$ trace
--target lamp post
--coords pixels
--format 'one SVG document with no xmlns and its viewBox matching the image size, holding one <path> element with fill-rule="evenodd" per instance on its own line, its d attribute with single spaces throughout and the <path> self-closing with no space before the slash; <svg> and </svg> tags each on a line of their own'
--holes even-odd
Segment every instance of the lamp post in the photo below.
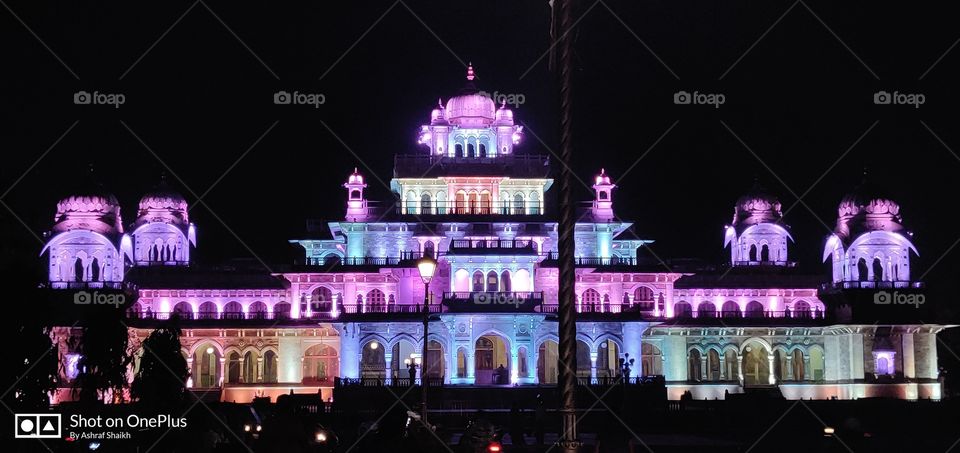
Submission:
<svg viewBox="0 0 960 453">
<path fill-rule="evenodd" d="M 425 287 L 423 310 L 423 331 L 421 377 L 421 419 L 425 426 L 430 427 L 427 424 L 427 379 L 426 375 L 427 367 L 428 340 L 429 310 L 429 285 L 435 273 L 437 266 L 437 261 L 430 256 L 424 255 L 417 263 L 418 270 Z"/>
</svg>

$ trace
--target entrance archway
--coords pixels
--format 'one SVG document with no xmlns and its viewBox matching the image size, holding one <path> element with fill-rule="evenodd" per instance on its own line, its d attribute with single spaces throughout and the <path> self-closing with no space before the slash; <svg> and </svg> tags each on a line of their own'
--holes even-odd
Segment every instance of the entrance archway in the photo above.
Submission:
<svg viewBox="0 0 960 453">
<path fill-rule="evenodd" d="M 406 359 L 414 360 L 421 352 L 413 342 L 406 340 L 400 340 L 394 344 L 392 350 L 391 362 L 392 378 L 416 378 L 416 371 L 411 375 L 410 369 L 405 362 Z"/>
<path fill-rule="evenodd" d="M 744 386 L 762 386 L 769 385 L 770 370 L 769 353 L 763 345 L 754 341 L 746 345 L 743 352 L 742 367 L 744 382 Z"/>
<path fill-rule="evenodd" d="M 486 335 L 479 337 L 475 344 L 475 383 L 479 385 L 492 385 L 490 384 L 502 385 L 509 384 L 510 355 L 507 345 L 503 338 L 497 335 Z"/>
<path fill-rule="evenodd" d="M 309 385 L 332 384 L 333 378 L 339 376 L 339 359 L 338 354 L 335 348 L 326 344 L 316 344 L 311 346 L 304 352 L 302 382 Z"/>
<path fill-rule="evenodd" d="M 557 384 L 558 380 L 558 342 L 551 340 L 545 340 L 539 348 L 537 363 L 537 371 L 538 383 L 543 384 Z"/>
<path fill-rule="evenodd" d="M 435 340 L 430 340 L 428 343 L 427 359 L 425 369 L 427 378 L 442 379 L 445 375 L 445 364 L 444 349 L 442 344 Z"/>
<path fill-rule="evenodd" d="M 372 378 L 383 379 L 386 375 L 385 352 L 384 353 L 385 346 L 376 340 L 365 343 L 361 353 L 361 378 Z"/>
<path fill-rule="evenodd" d="M 597 377 L 600 378 L 616 377 L 620 375 L 619 364 L 620 353 L 618 345 L 613 340 L 607 339 L 599 343 L 597 350 L 598 355 L 597 362 Z"/>
<path fill-rule="evenodd" d="M 211 388 L 219 386 L 220 378 L 220 352 L 210 343 L 205 343 L 196 349 L 193 356 L 193 365 L 192 376 L 194 377 L 193 384 L 195 388 Z"/>
</svg>

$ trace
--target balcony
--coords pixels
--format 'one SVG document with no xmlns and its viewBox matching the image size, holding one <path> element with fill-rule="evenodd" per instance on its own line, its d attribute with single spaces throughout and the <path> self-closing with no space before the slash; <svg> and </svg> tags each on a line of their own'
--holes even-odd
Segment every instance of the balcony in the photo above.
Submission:
<svg viewBox="0 0 960 453">
<path fill-rule="evenodd" d="M 925 287 L 924 282 L 910 281 L 847 281 L 845 282 L 835 282 L 822 285 L 821 289 L 909 289 L 920 289 Z"/>
<path fill-rule="evenodd" d="M 293 317 L 288 313 L 254 312 L 250 313 L 238 312 L 146 312 L 128 311 L 126 315 L 128 319 L 149 322 L 155 322 L 167 320 L 174 316 L 179 316 L 180 320 L 186 323 L 215 326 L 222 324 L 266 325 L 289 324 L 312 324 L 318 321 L 332 321 L 347 318 L 386 318 L 395 317 L 406 318 L 423 316 L 423 306 L 419 304 L 387 304 L 365 305 L 339 305 L 338 311 L 326 310 L 300 314 L 300 317 Z M 432 304 L 428 307 L 431 314 L 437 314 L 443 312 L 442 306 L 438 304 Z"/>
<path fill-rule="evenodd" d="M 612 257 L 574 257 L 574 261 L 575 267 L 625 267 L 638 265 L 638 260 L 633 257 L 620 257 L 614 256 Z M 544 259 L 540 264 L 544 267 L 558 267 L 559 263 L 559 256 L 558 252 L 554 251 L 546 254 Z"/>
<path fill-rule="evenodd" d="M 50 289 L 123 289 L 130 286 L 124 282 L 87 281 L 71 281 L 69 282 L 49 282 L 48 284 Z"/>
<path fill-rule="evenodd" d="M 737 261 L 732 263 L 734 266 L 747 267 L 759 267 L 776 266 L 783 267 L 792 268 L 796 267 L 797 263 L 792 261 Z"/>
<path fill-rule="evenodd" d="M 463 291 L 461 292 L 445 292 L 441 301 L 447 312 L 475 312 L 518 313 L 532 313 L 537 312 L 543 301 L 543 292 L 479 292 Z"/>
<path fill-rule="evenodd" d="M 536 201 L 503 201 L 478 200 L 474 201 L 427 201 L 403 202 L 398 204 L 395 209 L 395 213 L 399 215 L 416 215 L 420 216 L 451 215 L 492 216 L 534 216 L 543 214 L 542 202 Z"/>
<path fill-rule="evenodd" d="M 417 155 L 396 155 L 394 165 L 394 178 L 423 178 L 441 176 L 474 176 L 478 175 L 507 176 L 518 178 L 548 178 L 550 171 L 550 156 L 529 154 L 514 154 L 491 157 L 453 157 L 438 155 Z"/>
<path fill-rule="evenodd" d="M 369 266 L 374 267 L 415 267 L 415 261 L 423 257 L 421 252 L 409 252 L 402 252 L 401 256 L 385 257 L 352 257 L 340 258 L 335 256 L 324 259 L 316 258 L 307 258 L 305 262 L 306 266 L 318 267 L 328 269 L 339 267 Z"/>
<path fill-rule="evenodd" d="M 532 240 L 486 239 L 460 239 L 450 241 L 449 254 L 462 254 L 467 255 L 490 254 L 502 255 L 504 254 L 533 255 L 537 254 L 537 244 Z"/>
</svg>

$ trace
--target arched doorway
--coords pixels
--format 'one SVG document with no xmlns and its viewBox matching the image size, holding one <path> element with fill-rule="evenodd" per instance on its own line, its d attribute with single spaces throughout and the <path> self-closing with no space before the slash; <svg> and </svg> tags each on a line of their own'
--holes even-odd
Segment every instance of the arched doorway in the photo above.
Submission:
<svg viewBox="0 0 960 453">
<path fill-rule="evenodd" d="M 581 312 L 600 312 L 601 297 L 598 291 L 591 288 L 584 291 L 581 297 Z"/>
<path fill-rule="evenodd" d="M 734 380 L 739 380 L 737 360 L 737 352 L 729 348 L 724 354 L 724 363 L 725 379 L 729 381 Z"/>
<path fill-rule="evenodd" d="M 193 356 L 193 368 L 192 372 L 193 380 L 193 384 L 195 388 L 211 388 L 219 386 L 220 378 L 220 352 L 210 343 L 205 343 L 196 349 Z"/>
<path fill-rule="evenodd" d="M 697 317 L 717 317 L 717 308 L 714 303 L 705 301 L 699 304 L 697 310 Z"/>
<path fill-rule="evenodd" d="M 439 342 L 435 340 L 430 340 L 428 343 L 427 359 L 425 369 L 427 377 L 433 379 L 443 379 L 445 375 L 445 361 L 443 345 Z"/>
<path fill-rule="evenodd" d="M 467 354 L 465 349 L 461 348 L 457 351 L 457 378 L 463 379 L 467 377 Z"/>
<path fill-rule="evenodd" d="M 372 378 L 383 379 L 386 375 L 385 352 L 384 353 L 385 346 L 378 341 L 374 340 L 365 344 L 361 353 L 361 378 Z"/>
<path fill-rule="evenodd" d="M 662 375 L 662 362 L 663 362 L 661 350 L 657 346 L 650 343 L 643 343 L 641 347 L 641 374 L 647 376 Z"/>
<path fill-rule="evenodd" d="M 192 307 L 189 303 L 185 302 L 180 302 L 175 305 L 173 309 L 173 313 L 181 319 L 193 319 L 193 312 Z"/>
<path fill-rule="evenodd" d="M 727 301 L 722 305 L 721 310 L 722 316 L 726 318 L 729 317 L 741 317 L 739 306 L 736 302 L 732 301 Z"/>
<path fill-rule="evenodd" d="M 621 374 L 619 368 L 619 363 L 620 353 L 618 345 L 613 340 L 607 339 L 599 343 L 597 349 L 597 378 L 612 378 L 617 377 Z"/>
<path fill-rule="evenodd" d="M 708 370 L 707 377 L 709 381 L 720 381 L 721 377 L 721 361 L 719 352 L 715 349 L 709 349 L 707 355 L 707 360 Z"/>
<path fill-rule="evenodd" d="M 760 302 L 756 301 L 750 301 L 746 306 L 746 317 L 751 318 L 762 318 L 764 313 L 764 307 Z"/>
<path fill-rule="evenodd" d="M 199 315 L 198 319 L 215 319 L 218 317 L 218 313 L 217 306 L 212 302 L 208 301 L 200 304 L 199 311 Z"/>
<path fill-rule="evenodd" d="M 497 335 L 484 335 L 477 339 L 475 343 L 475 383 L 479 385 L 503 385 L 511 383 L 509 377 L 510 361 L 509 350 L 506 343 L 503 338 Z"/>
<path fill-rule="evenodd" d="M 245 353 L 243 357 L 242 373 L 241 378 L 243 383 L 255 383 L 258 381 L 257 370 L 258 355 L 256 351 L 250 350 Z"/>
<path fill-rule="evenodd" d="M 392 350 L 391 362 L 392 378 L 416 378 L 416 370 L 412 373 L 405 360 L 409 359 L 414 361 L 420 354 L 420 352 L 414 343 L 406 340 L 400 340 L 394 344 Z"/>
<path fill-rule="evenodd" d="M 320 343 L 311 346 L 304 352 L 303 363 L 302 383 L 310 385 L 331 385 L 334 377 L 339 376 L 339 357 L 336 349 L 330 345 Z"/>
<path fill-rule="evenodd" d="M 240 354 L 235 351 L 229 354 L 227 363 L 228 371 L 227 382 L 234 384 L 240 382 Z"/>
<path fill-rule="evenodd" d="M 755 341 L 747 344 L 743 349 L 742 367 L 744 382 L 744 386 L 764 386 L 769 385 L 770 370 L 769 353 L 763 345 Z"/>
<path fill-rule="evenodd" d="M 263 356 L 263 382 L 268 383 L 278 383 L 278 359 L 276 353 L 271 350 L 267 350 Z"/>
<path fill-rule="evenodd" d="M 700 351 L 696 349 L 691 349 L 688 354 L 688 380 L 692 382 L 700 382 L 702 379 L 702 357 Z"/>
<path fill-rule="evenodd" d="M 539 347 L 537 362 L 537 371 L 538 383 L 543 384 L 556 384 L 558 381 L 558 342 L 551 340 L 545 340 Z"/>
<path fill-rule="evenodd" d="M 591 371 L 590 346 L 585 342 L 578 339 L 576 345 L 576 355 L 577 365 L 576 374 L 578 378 L 591 378 Z"/>
</svg>

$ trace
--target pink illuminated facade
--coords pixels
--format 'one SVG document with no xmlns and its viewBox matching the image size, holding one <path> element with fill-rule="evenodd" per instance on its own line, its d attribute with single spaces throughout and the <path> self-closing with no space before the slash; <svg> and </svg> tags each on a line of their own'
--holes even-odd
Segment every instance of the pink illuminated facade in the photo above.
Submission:
<svg viewBox="0 0 960 453">
<path fill-rule="evenodd" d="M 158 321 L 177 313 L 184 321 L 184 352 L 192 372 L 191 387 L 220 392 L 224 401 L 293 392 L 330 394 L 335 378 L 385 380 L 429 377 L 448 385 L 551 385 L 557 383 L 557 224 L 547 203 L 552 182 L 549 157 L 517 152 L 524 135 L 511 110 L 497 105 L 474 86 L 474 68 L 469 68 L 465 89 L 430 111 L 429 122 L 419 129 L 416 153 L 396 156 L 391 188 L 397 199 L 388 210 L 367 201 L 365 177 L 355 169 L 344 181 L 345 214 L 343 219 L 311 223 L 307 235 L 289 241 L 302 247 L 303 259 L 272 274 L 235 268 L 202 268 L 189 262 L 197 238 L 183 198 L 164 186 L 143 198 L 129 234 L 123 229 L 117 199 L 105 194 L 71 196 L 60 203 L 45 255 L 50 263 L 50 285 L 55 288 L 94 287 L 124 282 L 136 286 L 140 298 L 129 310 L 133 334 L 141 340 Z M 823 256 L 832 264 L 832 276 L 800 274 L 787 253 L 794 242 L 775 196 L 757 186 L 735 202 L 733 222 L 722 231 L 731 261 L 719 267 L 684 261 L 647 260 L 639 250 L 653 241 L 634 236 L 631 222 L 617 218 L 613 176 L 600 168 L 593 183 L 594 198 L 579 215 L 575 233 L 578 349 L 578 376 L 596 382 L 622 376 L 621 359 L 632 359 L 631 376 L 661 376 L 674 400 L 688 391 L 696 398 L 719 398 L 754 387 L 777 387 L 789 398 L 859 398 L 863 397 L 940 398 L 935 336 L 944 326 L 908 321 L 879 323 L 860 321 L 859 310 L 881 308 L 850 301 L 883 290 L 920 291 L 922 284 L 910 281 L 909 258 L 914 253 L 895 202 L 862 189 L 842 201 L 836 233 L 828 238 Z M 415 261 L 424 256 L 435 257 L 440 265 L 430 286 L 428 356 L 422 357 L 424 288 Z M 423 364 L 411 376 L 410 362 Z M 61 345 L 63 358 L 72 353 Z"/>
</svg>

